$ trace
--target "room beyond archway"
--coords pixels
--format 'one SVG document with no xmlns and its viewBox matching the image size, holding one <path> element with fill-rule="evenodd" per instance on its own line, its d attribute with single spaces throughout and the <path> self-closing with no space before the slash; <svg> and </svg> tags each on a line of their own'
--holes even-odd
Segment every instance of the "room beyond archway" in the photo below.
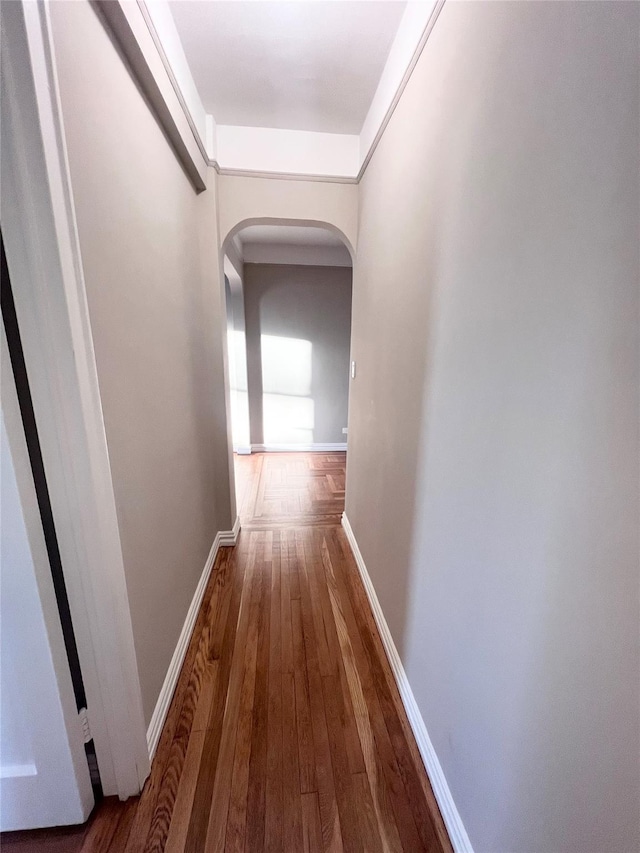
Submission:
<svg viewBox="0 0 640 853">
<path fill-rule="evenodd" d="M 239 229 L 226 244 L 224 265 L 227 308 L 229 383 L 232 437 L 235 457 L 259 452 L 345 452 L 347 445 L 352 281 L 352 257 L 344 241 L 329 229 L 305 224 L 251 224 Z"/>
</svg>

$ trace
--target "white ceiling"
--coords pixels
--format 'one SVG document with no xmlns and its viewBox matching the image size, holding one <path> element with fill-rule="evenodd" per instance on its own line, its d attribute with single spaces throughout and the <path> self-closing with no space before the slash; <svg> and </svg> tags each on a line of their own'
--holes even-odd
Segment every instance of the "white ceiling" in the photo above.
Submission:
<svg viewBox="0 0 640 853">
<path fill-rule="evenodd" d="M 358 134 L 361 129 L 406 5 L 403 0 L 226 0 L 172 0 L 170 7 L 191 71 L 206 111 L 220 124 L 351 134 Z"/>
</svg>

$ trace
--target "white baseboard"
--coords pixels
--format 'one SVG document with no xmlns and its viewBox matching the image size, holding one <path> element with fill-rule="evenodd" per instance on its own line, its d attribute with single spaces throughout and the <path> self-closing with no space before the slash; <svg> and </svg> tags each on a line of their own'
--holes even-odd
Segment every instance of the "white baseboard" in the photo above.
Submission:
<svg viewBox="0 0 640 853">
<path fill-rule="evenodd" d="M 322 452 L 326 453 L 337 452 L 343 452 L 347 450 L 347 443 L 313 443 L 309 444 L 251 444 L 251 452 Z"/>
<path fill-rule="evenodd" d="M 234 452 L 239 455 L 247 455 L 251 454 L 252 450 L 252 446 L 250 445 L 236 445 L 234 448 Z"/>
<path fill-rule="evenodd" d="M 240 531 L 240 520 L 238 516 L 237 516 L 231 531 L 222 531 L 218 533 L 217 538 L 219 537 L 219 546 L 233 546 L 237 543 L 237 539 Z"/>
<path fill-rule="evenodd" d="M 412 729 L 455 853 L 473 853 L 472 846 L 454 801 L 443 771 L 431 741 L 423 718 L 418 707 L 396 647 L 387 624 L 373 585 L 346 514 L 343 512 L 342 523 L 367 594 L 378 629 L 393 672 L 408 719 Z"/>
<path fill-rule="evenodd" d="M 218 532 L 215 538 L 189 608 L 148 728 L 147 733 L 147 742 L 150 760 L 154 757 L 182 666 L 210 575 L 220 547 L 235 546 L 240 528 L 240 521 L 237 517 L 232 530 Z"/>
</svg>

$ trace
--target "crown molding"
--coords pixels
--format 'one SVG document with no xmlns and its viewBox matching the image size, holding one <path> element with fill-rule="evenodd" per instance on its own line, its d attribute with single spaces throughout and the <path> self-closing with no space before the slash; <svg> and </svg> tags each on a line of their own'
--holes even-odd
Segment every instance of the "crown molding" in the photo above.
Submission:
<svg viewBox="0 0 640 853">
<path fill-rule="evenodd" d="M 445 4 L 446 0 L 437 0 L 427 20 L 425 27 L 398 86 L 367 152 L 362 161 L 357 177 L 357 183 L 361 180 L 389 123 L 425 47 L 441 11 Z"/>
<path fill-rule="evenodd" d="M 208 154 L 205 143 L 201 136 L 190 108 L 187 103 L 180 85 L 175 75 L 170 61 L 167 55 L 162 42 L 148 8 L 145 0 L 137 0 L 138 6 L 149 31 L 178 100 L 193 134 L 194 139 L 201 153 L 204 160 L 208 162 Z"/>
<path fill-rule="evenodd" d="M 174 76 L 170 76 L 164 63 L 168 59 L 161 54 L 150 30 L 140 5 L 120 0 L 94 0 L 93 5 L 122 53 L 138 85 L 146 97 L 151 108 L 197 192 L 206 190 L 207 157 L 193 132 L 193 120 L 182 96 L 176 89 L 177 82 Z"/>
<path fill-rule="evenodd" d="M 347 184 L 356 184 L 360 181 L 357 176 L 342 176 L 338 175 L 332 176 L 317 174 L 294 173 L 244 169 L 234 169 L 221 167 L 215 159 L 209 159 L 208 164 L 215 169 L 218 174 L 239 177 L 262 178 L 291 181 L 304 181 Z"/>
</svg>

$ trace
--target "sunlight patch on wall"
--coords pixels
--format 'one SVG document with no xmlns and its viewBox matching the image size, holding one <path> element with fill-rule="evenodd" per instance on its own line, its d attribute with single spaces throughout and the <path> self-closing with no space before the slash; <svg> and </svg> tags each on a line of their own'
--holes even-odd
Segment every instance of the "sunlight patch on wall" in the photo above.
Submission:
<svg viewBox="0 0 640 853">
<path fill-rule="evenodd" d="M 233 447 L 248 447 L 250 440 L 249 407 L 248 399 L 247 384 L 246 343 L 244 331 L 236 330 L 228 330 L 229 375 L 230 387 L 230 403 Z"/>
<path fill-rule="evenodd" d="M 266 444 L 313 443 L 314 413 L 314 402 L 311 396 L 312 364 L 312 344 L 307 340 L 266 335 L 261 335 L 263 395 L 263 417 L 264 439 Z"/>
<path fill-rule="evenodd" d="M 232 390 L 247 392 L 247 386 L 246 340 L 244 331 L 238 330 L 230 330 L 228 334 L 229 358 L 230 364 L 233 364 L 233 372 L 230 371 L 230 386 Z"/>
</svg>

